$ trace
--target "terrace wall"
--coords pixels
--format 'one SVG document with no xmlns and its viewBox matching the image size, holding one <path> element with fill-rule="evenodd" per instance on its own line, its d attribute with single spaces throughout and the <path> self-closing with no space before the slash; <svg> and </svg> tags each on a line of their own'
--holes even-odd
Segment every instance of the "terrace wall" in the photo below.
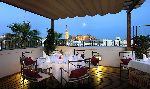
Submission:
<svg viewBox="0 0 150 89">
<path fill-rule="evenodd" d="M 27 56 L 31 56 L 33 59 L 34 60 L 37 58 L 42 56 L 42 54 L 43 48 L 25 48 L 27 49 L 22 49 L 6 50 L 0 51 L 0 78 L 13 74 L 17 72 L 20 72 L 20 62 L 19 58 L 21 57 L 23 51 L 24 52 L 26 51 L 31 52 L 32 50 L 32 53 L 28 54 L 25 55 Z M 107 66 L 119 67 L 120 63 L 119 52 L 121 52 L 125 50 L 125 47 L 72 47 L 60 46 L 56 48 L 58 49 L 56 50 L 61 50 L 61 48 L 64 53 L 66 52 L 70 54 L 73 54 L 74 49 L 79 50 L 77 49 L 84 50 L 85 50 L 85 58 L 89 58 L 92 57 L 92 51 L 97 52 L 102 56 L 102 61 L 99 62 L 100 65 Z"/>
<path fill-rule="evenodd" d="M 13 74 L 17 72 L 20 72 L 21 68 L 20 63 L 20 57 L 22 56 L 22 52 L 29 51 L 27 52 L 31 52 L 33 53 L 24 54 L 27 56 L 31 56 L 33 59 L 34 60 L 39 57 L 43 55 L 42 54 L 43 48 L 27 48 L 25 49 L 21 49 L 7 50 L 0 51 L 0 78 L 6 76 Z"/>
</svg>

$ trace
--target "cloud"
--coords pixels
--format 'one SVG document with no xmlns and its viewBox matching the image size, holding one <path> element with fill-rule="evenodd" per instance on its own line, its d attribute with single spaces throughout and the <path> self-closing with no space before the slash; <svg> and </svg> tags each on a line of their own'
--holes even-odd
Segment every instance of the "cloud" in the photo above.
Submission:
<svg viewBox="0 0 150 89">
<path fill-rule="evenodd" d="M 86 23 L 82 23 L 82 26 L 85 27 L 86 25 Z"/>
</svg>

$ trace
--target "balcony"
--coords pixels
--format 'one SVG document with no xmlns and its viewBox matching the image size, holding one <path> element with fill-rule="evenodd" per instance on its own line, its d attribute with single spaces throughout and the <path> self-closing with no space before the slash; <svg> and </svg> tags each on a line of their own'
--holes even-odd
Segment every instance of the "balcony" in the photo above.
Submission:
<svg viewBox="0 0 150 89">
<path fill-rule="evenodd" d="M 45 80 L 44 80 L 38 84 L 37 83 L 29 82 L 29 80 L 24 80 L 24 82 L 22 81 L 22 77 L 20 73 L 21 69 L 20 60 L 19 60 L 22 55 L 22 52 L 26 52 L 27 51 L 31 53 L 29 54 L 25 55 L 31 57 L 34 61 L 38 58 L 43 56 L 43 47 L 39 47 L 35 46 L 35 48 L 29 48 L 30 46 L 26 48 L 22 49 L 16 49 L 17 45 L 13 46 L 10 41 L 5 41 L 7 45 L 3 45 L 3 42 L 1 42 L 0 50 L 0 88 L 3 89 L 17 89 L 24 88 L 22 89 L 36 88 L 40 85 L 40 89 L 61 88 L 71 88 L 73 87 L 78 88 L 82 88 L 111 89 L 109 88 L 118 89 L 136 89 L 136 88 L 129 84 L 128 79 L 126 79 L 126 78 L 128 74 L 126 72 L 122 72 L 125 77 L 120 77 L 120 58 L 119 53 L 124 51 L 127 50 L 125 49 L 130 50 L 131 46 L 131 11 L 139 7 L 143 4 L 145 0 L 125 0 L 115 1 L 115 0 L 111 3 L 107 0 L 101 0 L 101 3 L 97 3 L 100 1 L 93 1 L 89 0 L 89 1 L 82 0 L 81 2 L 79 1 L 70 1 L 62 0 L 62 2 L 56 1 L 56 0 L 52 2 L 46 1 L 42 1 L 38 0 L 38 3 L 33 0 L 29 1 L 25 0 L 20 1 L 18 0 L 15 1 L 11 0 L 2 0 L 2 2 L 21 8 L 51 19 L 51 28 L 54 29 L 54 20 L 56 20 L 60 18 L 63 19 L 69 17 L 84 16 L 88 15 L 93 16 L 98 14 L 103 15 L 110 13 L 117 13 L 121 11 L 122 10 L 127 10 L 127 47 L 122 46 L 122 47 L 117 47 L 118 45 L 117 46 L 115 42 L 107 42 L 106 40 L 104 44 L 100 44 L 100 42 L 96 43 L 90 42 L 92 43 L 85 42 L 85 45 L 84 43 L 78 47 L 60 46 L 58 46 L 56 50 L 62 50 L 63 52 L 67 52 L 73 54 L 75 53 L 74 49 L 75 50 L 84 50 L 84 54 L 85 59 L 90 58 L 93 56 L 93 52 L 97 53 L 101 56 L 101 60 L 99 62 L 97 66 L 94 66 L 89 69 L 89 72 L 91 76 L 89 80 L 83 81 L 78 81 L 78 83 L 72 84 L 74 85 L 69 84 L 65 86 L 62 86 L 58 80 L 53 76 Z M 51 73 L 54 75 L 59 74 L 58 72 L 56 73 Z M 86 46 L 87 44 L 87 47 L 79 47 L 82 46 Z M 111 47 L 110 44 L 115 46 Z M 97 45 L 102 47 L 93 46 Z M 120 43 L 121 42 L 117 43 L 120 46 Z M 98 9 L 101 8 L 101 10 Z M 80 51 L 79 52 L 80 55 L 82 52 L 80 54 Z M 95 7 L 92 6 L 97 6 Z"/>
</svg>

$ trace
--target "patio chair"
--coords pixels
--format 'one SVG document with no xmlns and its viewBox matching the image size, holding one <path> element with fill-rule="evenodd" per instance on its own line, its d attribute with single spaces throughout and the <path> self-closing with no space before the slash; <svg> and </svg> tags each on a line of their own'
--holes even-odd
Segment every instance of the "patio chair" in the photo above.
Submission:
<svg viewBox="0 0 150 89">
<path fill-rule="evenodd" d="M 91 64 L 95 66 L 97 66 L 99 62 L 99 58 L 98 60 L 95 56 L 96 55 L 92 56 L 91 60 Z"/>
<path fill-rule="evenodd" d="M 25 79 L 29 81 L 30 83 L 33 82 L 31 83 L 36 83 L 36 86 L 33 87 L 36 87 L 41 88 L 46 87 L 46 80 L 51 76 L 53 75 L 49 72 L 51 71 L 47 72 L 42 73 L 44 72 L 35 71 L 37 70 L 27 69 L 25 67 L 25 70 L 24 68 L 22 72 L 24 73 L 21 75 L 23 79 L 23 87 L 25 83 Z M 49 70 L 50 70 L 50 69 L 49 68 Z"/>
<path fill-rule="evenodd" d="M 80 50 L 74 49 L 74 55 L 77 55 L 75 56 L 80 55 L 84 60 L 85 56 L 85 50 Z"/>
<path fill-rule="evenodd" d="M 119 52 L 119 56 L 121 61 L 120 64 L 120 80 L 122 77 L 122 72 L 124 72 L 122 71 L 127 72 L 127 73 L 127 77 L 129 73 L 128 62 L 129 64 L 130 60 L 134 60 L 135 59 L 134 56 L 134 52 L 132 51 L 133 52 L 127 51 L 122 51 L 124 52 Z M 125 74 L 126 74 L 125 72 L 124 75 Z"/>
<path fill-rule="evenodd" d="M 48 70 L 44 72 L 37 70 L 37 61 L 35 61 L 31 60 L 31 57 L 27 57 L 23 55 L 26 53 L 30 53 L 28 52 L 23 52 L 22 55 L 23 53 L 22 57 L 20 57 L 21 71 L 21 76 L 23 79 L 23 87 L 24 85 L 24 80 L 26 79 L 31 82 L 35 82 L 38 83 L 37 86 L 40 87 L 46 84 L 47 83 L 42 84 L 44 83 L 40 81 L 43 81 L 45 79 L 49 78 L 52 74 L 51 75 L 51 70 L 52 68 L 51 67 L 46 69 Z M 39 83 L 40 82 L 42 83 Z"/>
<path fill-rule="evenodd" d="M 31 57 L 27 57 L 23 54 L 29 53 L 31 52 L 22 52 L 22 57 L 20 57 L 21 71 L 21 75 L 23 73 L 23 69 L 32 69 L 37 70 L 37 61 L 35 60 L 34 62 Z"/>
<path fill-rule="evenodd" d="M 73 87 L 78 87 L 80 82 L 83 82 L 87 80 L 88 84 L 89 83 L 89 79 L 90 75 L 88 72 L 88 71 L 90 67 L 87 67 L 83 66 L 77 67 L 77 65 L 72 64 L 76 62 L 80 62 L 84 61 L 83 59 L 82 61 L 80 60 L 78 61 L 68 61 L 68 71 L 67 71 L 62 68 L 60 68 L 61 70 L 61 83 L 63 86 L 62 81 L 65 80 L 66 82 L 65 87 L 70 87 L 68 86 Z M 66 78 L 63 78 L 62 72 L 64 72 L 68 73 L 68 79 L 69 77 L 68 81 L 66 80 L 64 79 Z M 70 66 L 69 68 L 69 64 L 70 64 L 76 67 L 74 70 L 69 70 Z M 72 83 L 74 85 L 75 83 L 76 86 L 72 86 Z"/>
<path fill-rule="evenodd" d="M 91 64 L 95 66 L 99 65 L 99 61 L 103 60 L 101 58 L 101 57 L 98 52 L 96 52 L 92 51 L 92 57 L 90 58 L 91 62 Z"/>
<path fill-rule="evenodd" d="M 120 79 L 121 77 L 121 73 L 123 70 L 127 70 L 128 74 L 127 72 L 128 75 L 129 71 L 128 64 L 130 60 L 133 60 L 131 58 L 127 58 L 125 59 L 119 59 L 123 62 L 120 63 Z"/>
</svg>

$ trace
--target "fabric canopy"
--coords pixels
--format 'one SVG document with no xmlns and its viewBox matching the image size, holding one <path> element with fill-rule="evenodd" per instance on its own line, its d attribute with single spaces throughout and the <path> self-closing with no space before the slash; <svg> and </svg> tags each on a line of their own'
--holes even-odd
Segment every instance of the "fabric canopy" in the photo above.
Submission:
<svg viewBox="0 0 150 89">
<path fill-rule="evenodd" d="M 60 19 L 68 18 L 66 17 L 72 18 L 77 16 L 82 17 L 87 15 L 92 16 L 99 14 L 100 15 L 105 15 L 109 13 L 111 14 L 115 14 L 121 11 L 122 10 L 129 10 L 133 4 L 134 8 L 134 9 L 140 7 L 144 2 L 144 0 L 1 0 L 1 1 L 10 5 L 12 5 L 19 8 L 26 10 L 39 15 L 52 19 L 57 19 L 62 18 Z M 134 7 L 134 2 L 135 2 L 138 1 L 138 2 Z"/>
</svg>

